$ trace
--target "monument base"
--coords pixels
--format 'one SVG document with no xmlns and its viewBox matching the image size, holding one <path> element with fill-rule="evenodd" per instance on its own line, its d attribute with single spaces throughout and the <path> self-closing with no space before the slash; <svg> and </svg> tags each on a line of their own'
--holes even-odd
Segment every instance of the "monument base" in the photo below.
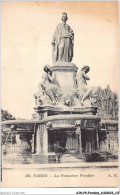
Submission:
<svg viewBox="0 0 120 195">
<path fill-rule="evenodd" d="M 56 74 L 56 77 L 59 84 L 63 91 L 67 91 L 66 90 L 74 88 L 74 81 L 76 74 L 76 73 L 78 69 L 75 64 L 73 64 L 69 62 L 61 62 L 57 61 L 59 62 L 54 63 L 52 67 L 52 72 L 53 70 Z M 66 82 L 66 78 L 67 80 L 69 82 Z"/>
<path fill-rule="evenodd" d="M 53 63 L 52 67 L 59 66 L 63 66 L 61 67 L 65 66 L 69 66 L 67 67 L 72 66 L 76 66 L 76 65 L 70 62 L 58 61 L 54 63 Z"/>
</svg>

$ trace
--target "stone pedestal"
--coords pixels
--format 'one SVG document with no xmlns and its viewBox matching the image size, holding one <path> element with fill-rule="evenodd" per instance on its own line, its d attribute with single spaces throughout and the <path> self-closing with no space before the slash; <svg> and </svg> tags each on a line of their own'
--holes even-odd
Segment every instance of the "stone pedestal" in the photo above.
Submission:
<svg viewBox="0 0 120 195">
<path fill-rule="evenodd" d="M 55 63 L 54 64 L 52 67 L 52 69 L 56 74 L 57 79 L 60 86 L 63 91 L 64 92 L 71 90 L 74 88 L 74 80 L 76 73 L 78 69 L 75 64 L 73 64 L 69 62 L 59 62 L 59 61 Z"/>
</svg>

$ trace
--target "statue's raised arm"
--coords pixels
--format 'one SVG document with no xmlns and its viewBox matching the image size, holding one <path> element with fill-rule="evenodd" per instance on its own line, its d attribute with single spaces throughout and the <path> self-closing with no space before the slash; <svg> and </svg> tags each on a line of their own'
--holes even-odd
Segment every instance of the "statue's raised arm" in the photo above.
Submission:
<svg viewBox="0 0 120 195">
<path fill-rule="evenodd" d="M 61 17 L 62 23 L 58 24 L 54 33 L 52 40 L 53 52 L 52 54 L 53 58 L 53 63 L 58 62 L 56 61 L 70 62 L 72 61 L 73 53 L 74 37 L 74 33 L 70 26 L 66 24 L 67 19 L 68 21 L 67 13 L 62 13 L 62 19 Z"/>
</svg>

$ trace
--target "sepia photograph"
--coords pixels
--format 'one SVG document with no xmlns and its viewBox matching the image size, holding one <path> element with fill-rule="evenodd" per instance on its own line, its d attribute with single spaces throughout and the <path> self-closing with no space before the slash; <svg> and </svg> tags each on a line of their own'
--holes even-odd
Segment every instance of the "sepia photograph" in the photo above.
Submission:
<svg viewBox="0 0 120 195">
<path fill-rule="evenodd" d="M 118 1 L 3 1 L 1 4 L 1 187 L 4 188 L 111 188 L 118 188 L 118 173 L 119 167 L 118 158 L 119 154 L 118 109 L 119 102 L 118 93 L 118 52 L 119 8 Z"/>
</svg>

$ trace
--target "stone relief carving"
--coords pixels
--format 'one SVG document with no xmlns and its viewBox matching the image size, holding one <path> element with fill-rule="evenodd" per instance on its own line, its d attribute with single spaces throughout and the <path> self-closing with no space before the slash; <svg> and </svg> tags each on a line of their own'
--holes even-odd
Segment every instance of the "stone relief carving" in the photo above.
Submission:
<svg viewBox="0 0 120 195">
<path fill-rule="evenodd" d="M 74 90 L 70 90 L 69 93 L 69 94 L 61 89 L 57 80 L 56 74 L 55 73 L 49 65 L 45 65 L 44 70 L 45 74 L 42 76 L 43 80 L 39 85 L 39 89 L 38 93 L 34 94 L 35 100 L 36 105 L 39 106 L 44 104 L 57 105 L 61 104 L 68 107 L 80 105 L 78 106 L 84 106 L 84 101 L 85 103 L 86 99 L 89 104 L 90 105 L 94 105 L 96 101 L 96 97 L 95 93 L 97 90 L 97 88 L 88 86 L 87 84 L 87 80 L 91 80 L 90 79 L 87 75 L 90 69 L 90 67 L 86 65 L 81 68 L 81 69 L 76 75 L 74 79 Z"/>
<path fill-rule="evenodd" d="M 53 128 L 53 125 L 51 121 L 47 123 L 46 126 L 46 130 L 49 130 Z"/>
<path fill-rule="evenodd" d="M 60 89 L 59 84 L 56 78 L 56 74 L 54 73 L 55 72 L 51 73 L 50 68 L 47 64 L 44 69 L 45 72 L 46 70 L 46 74 L 44 75 L 43 76 L 43 82 L 39 84 L 39 90 L 35 95 L 34 93 L 35 101 L 36 105 L 39 106 L 45 104 L 57 105 L 58 104 L 61 102 L 64 105 L 69 107 L 72 106 L 80 105 L 82 106 L 84 105 L 84 101 L 87 99 L 91 105 L 94 105 L 96 103 L 96 99 L 95 91 L 97 90 L 92 87 L 87 86 L 86 78 L 88 79 L 87 75 L 85 75 L 86 69 L 81 69 L 81 74 L 77 75 L 75 79 L 76 87 L 75 85 L 75 90 L 68 94 L 63 93 L 61 87 Z M 76 100 L 78 99 L 79 101 Z"/>
<path fill-rule="evenodd" d="M 63 104 L 69 107 L 70 105 L 71 107 L 74 103 L 74 98 L 71 93 L 71 95 L 65 95 L 64 93 L 63 98 Z"/>
<path fill-rule="evenodd" d="M 52 43 L 51 43 L 53 47 L 53 62 L 60 61 L 66 62 L 70 62 L 72 61 L 73 53 L 74 36 L 73 30 L 71 28 L 68 24 L 66 24 L 67 19 L 68 21 L 67 13 L 62 13 L 62 19 L 61 17 L 62 23 L 58 24 L 58 26 L 57 26 L 53 36 Z"/>
<path fill-rule="evenodd" d="M 75 123 L 76 131 L 75 132 L 77 136 L 78 140 L 78 147 L 77 152 L 80 153 L 82 152 L 82 148 L 81 137 L 81 121 L 79 120 L 78 119 Z"/>
<path fill-rule="evenodd" d="M 80 120 L 79 120 L 75 122 L 76 132 L 77 135 L 80 134 L 81 122 Z"/>
</svg>

